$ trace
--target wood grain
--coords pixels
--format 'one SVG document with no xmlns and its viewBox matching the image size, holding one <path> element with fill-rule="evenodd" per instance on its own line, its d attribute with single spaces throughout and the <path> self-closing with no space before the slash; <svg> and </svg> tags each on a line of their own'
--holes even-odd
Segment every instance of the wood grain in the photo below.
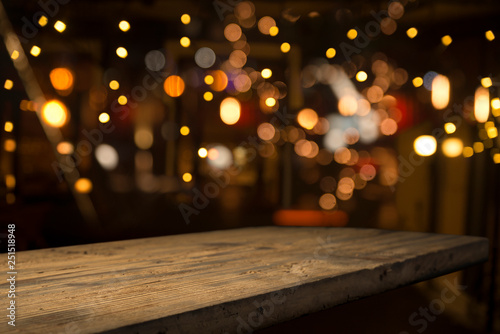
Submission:
<svg viewBox="0 0 500 334">
<path fill-rule="evenodd" d="M 21 252 L 17 253 L 17 309 L 16 327 L 7 326 L 5 318 L 0 325 L 0 333 L 94 333 L 99 332 L 122 333 L 249 333 L 254 330 L 353 300 L 448 273 L 485 261 L 488 256 L 488 239 L 476 237 L 351 228 L 316 228 L 258 227 L 103 243 Z M 6 254 L 2 254 L 2 265 L 6 268 Z M 7 297 L 2 294 L 3 305 L 7 305 Z M 1 285 L 2 292 L 8 290 L 6 283 Z"/>
</svg>

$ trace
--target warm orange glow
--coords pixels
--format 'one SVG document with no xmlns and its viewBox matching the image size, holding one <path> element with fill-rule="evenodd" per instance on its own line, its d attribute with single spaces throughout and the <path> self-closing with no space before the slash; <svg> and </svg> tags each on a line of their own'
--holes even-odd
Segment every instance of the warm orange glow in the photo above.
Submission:
<svg viewBox="0 0 500 334">
<path fill-rule="evenodd" d="M 225 27 L 224 31 L 224 35 L 227 40 L 231 42 L 235 42 L 240 39 L 242 35 L 242 31 L 240 26 L 234 23 L 230 23 Z"/>
<path fill-rule="evenodd" d="M 232 125 L 238 122 L 241 112 L 241 107 L 239 102 L 237 99 L 230 97 L 224 99 L 221 103 L 220 108 L 220 115 L 221 119 L 225 124 Z"/>
<path fill-rule="evenodd" d="M 213 82 L 210 86 L 213 90 L 218 92 L 222 91 L 227 87 L 228 83 L 228 78 L 226 74 L 221 70 L 216 70 L 211 72 L 211 76 L 212 76 L 214 81 Z"/>
<path fill-rule="evenodd" d="M 422 86 L 423 82 L 423 79 L 420 77 L 415 77 L 412 81 L 412 82 L 414 86 L 414 87 L 418 87 Z"/>
<path fill-rule="evenodd" d="M 297 120 L 299 124 L 300 125 L 304 128 L 310 130 L 314 128 L 318 121 L 318 116 L 317 114 L 314 110 L 309 108 L 305 108 L 300 111 L 297 116 Z"/>
<path fill-rule="evenodd" d="M 4 150 L 7 152 L 14 152 L 16 149 L 17 145 L 15 140 L 11 139 L 6 139 L 4 142 Z"/>
<path fill-rule="evenodd" d="M 49 75 L 51 83 L 56 90 L 63 91 L 67 91 L 73 88 L 74 78 L 72 71 L 66 68 L 54 68 L 50 73 Z"/>
<path fill-rule="evenodd" d="M 187 136 L 190 132 L 190 130 L 188 126 L 182 126 L 180 129 L 180 134 L 184 136 Z"/>
<path fill-rule="evenodd" d="M 362 71 L 359 71 L 356 75 L 356 80 L 360 82 L 362 82 L 366 81 L 368 77 L 366 72 Z"/>
<path fill-rule="evenodd" d="M 355 97 L 348 95 L 341 97 L 338 102 L 338 109 L 340 114 L 344 116 L 351 116 L 355 114 L 358 108 L 358 103 Z"/>
<path fill-rule="evenodd" d="M 486 88 L 488 88 L 492 86 L 493 85 L 492 81 L 490 77 L 485 77 L 481 79 L 481 85 Z"/>
<path fill-rule="evenodd" d="M 490 104 L 489 97 L 489 89 L 482 87 L 478 87 L 475 92 L 474 109 L 474 115 L 477 122 L 483 123 L 487 121 L 489 117 L 489 108 Z"/>
<path fill-rule="evenodd" d="M 61 102 L 57 100 L 52 100 L 45 103 L 42 107 L 41 115 L 44 122 L 48 125 L 54 127 L 62 127 L 67 121 L 69 116 L 68 111 L 65 105 Z"/>
<path fill-rule="evenodd" d="M 387 136 L 392 135 L 397 131 L 398 127 L 397 123 L 394 119 L 388 118 L 381 122 L 380 127 L 381 133 Z"/>
<path fill-rule="evenodd" d="M 452 43 L 452 39 L 451 36 L 447 35 L 446 35 L 441 38 L 441 40 L 442 44 L 446 46 L 450 45 Z"/>
<path fill-rule="evenodd" d="M 30 51 L 30 54 L 34 56 L 35 57 L 39 56 L 39 55 L 41 52 L 41 48 L 35 45 L 35 46 L 32 47 Z"/>
<path fill-rule="evenodd" d="M 273 217 L 273 221 L 276 225 L 295 226 L 345 226 L 348 221 L 348 215 L 345 211 L 339 210 L 332 211 L 310 210 L 279 210 L 274 213 Z"/>
<path fill-rule="evenodd" d="M 105 123 L 109 122 L 110 118 L 109 114 L 104 112 L 100 114 L 98 118 L 100 122 L 104 124 Z"/>
<path fill-rule="evenodd" d="M 272 71 L 268 68 L 266 68 L 261 71 L 261 76 L 265 79 L 267 79 L 271 77 L 272 75 Z"/>
<path fill-rule="evenodd" d="M 58 153 L 64 155 L 68 155 L 73 153 L 74 151 L 74 146 L 70 142 L 65 141 L 63 142 L 58 143 L 56 148 Z"/>
<path fill-rule="evenodd" d="M 181 96 L 184 91 L 185 87 L 185 84 L 182 78 L 176 75 L 172 75 L 167 78 L 164 83 L 164 90 L 166 94 L 172 97 L 177 97 Z"/>
<path fill-rule="evenodd" d="M 91 181 L 87 178 L 81 178 L 77 180 L 74 185 L 74 189 L 79 193 L 89 193 L 92 191 L 93 185 Z"/>
<path fill-rule="evenodd" d="M 432 82 L 432 90 L 431 97 L 432 103 L 435 109 L 440 110 L 446 108 L 449 102 L 450 94 L 450 86 L 449 79 L 445 76 L 441 75 L 437 75 Z"/>
<path fill-rule="evenodd" d="M 5 121 L 4 128 L 5 132 L 12 132 L 14 127 L 12 122 L 8 121 L 6 123 Z"/>
<path fill-rule="evenodd" d="M 207 101 L 211 101 L 213 98 L 213 93 L 212 93 L 208 91 L 204 93 L 203 96 L 204 100 Z"/>
<path fill-rule="evenodd" d="M 331 48 L 327 49 L 326 53 L 326 57 L 331 59 L 331 58 L 335 57 L 336 53 L 336 50 L 334 48 Z"/>
<path fill-rule="evenodd" d="M 109 82 L 109 85 L 110 89 L 114 90 L 118 90 L 120 86 L 118 81 L 114 80 L 113 80 Z"/>
</svg>

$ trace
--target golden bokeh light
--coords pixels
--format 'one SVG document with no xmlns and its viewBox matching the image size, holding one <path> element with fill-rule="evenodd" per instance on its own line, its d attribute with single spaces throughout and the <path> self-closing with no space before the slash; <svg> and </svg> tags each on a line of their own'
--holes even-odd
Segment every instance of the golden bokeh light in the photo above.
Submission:
<svg viewBox="0 0 500 334">
<path fill-rule="evenodd" d="M 275 106 L 276 104 L 276 99 L 272 98 L 274 97 L 270 97 L 265 100 L 265 102 L 266 106 L 271 107 Z"/>
<path fill-rule="evenodd" d="M 454 123 L 448 122 L 449 123 L 445 123 L 444 126 L 445 131 L 447 134 L 451 134 L 455 132 L 456 131 L 456 127 Z"/>
<path fill-rule="evenodd" d="M 442 143 L 442 150 L 443 154 L 447 157 L 453 158 L 462 155 L 463 151 L 463 143 L 461 139 L 457 138 L 446 138 Z"/>
<path fill-rule="evenodd" d="M 80 178 L 75 182 L 74 187 L 74 189 L 79 193 L 81 193 L 86 194 L 91 192 L 93 188 L 93 185 L 91 180 L 87 178 Z"/>
<path fill-rule="evenodd" d="M 118 26 L 121 31 L 126 32 L 130 29 L 130 25 L 128 21 L 124 20 L 123 20 L 121 21 L 120 21 Z"/>
<path fill-rule="evenodd" d="M 464 147 L 463 151 L 462 153 L 465 158 L 467 158 L 471 157 L 474 153 L 474 151 L 472 147 Z"/>
<path fill-rule="evenodd" d="M 176 75 L 171 75 L 165 80 L 164 85 L 164 90 L 166 94 L 172 97 L 178 97 L 182 95 L 184 91 L 185 87 L 185 85 L 184 80 L 180 77 Z"/>
<path fill-rule="evenodd" d="M 18 51 L 16 50 L 14 50 L 11 55 L 11 59 L 15 60 L 18 59 L 19 55 L 20 55 Z"/>
<path fill-rule="evenodd" d="M 108 113 L 103 112 L 103 113 L 100 114 L 98 118 L 99 120 L 99 122 L 103 123 L 103 124 L 108 122 L 110 121 L 110 117 Z"/>
<path fill-rule="evenodd" d="M 179 131 L 180 131 L 180 134 L 184 136 L 185 136 L 189 135 L 190 131 L 190 128 L 187 126 L 182 126 Z"/>
<path fill-rule="evenodd" d="M 481 142 L 475 142 L 473 145 L 473 149 L 475 153 L 480 153 L 484 151 L 484 144 Z"/>
<path fill-rule="evenodd" d="M 120 96 L 119 96 L 117 100 L 120 105 L 126 105 L 128 102 L 128 100 L 126 96 L 122 95 Z"/>
<path fill-rule="evenodd" d="M 206 75 L 204 79 L 204 82 L 208 85 L 212 85 L 214 82 L 214 77 L 211 75 Z"/>
<path fill-rule="evenodd" d="M 415 77 L 412 81 L 413 85 L 418 88 L 419 87 L 423 85 L 423 79 L 420 77 Z"/>
<path fill-rule="evenodd" d="M 206 158 L 208 154 L 208 152 L 206 148 L 202 147 L 198 150 L 198 156 L 201 158 Z"/>
<path fill-rule="evenodd" d="M 48 22 L 48 18 L 45 16 L 43 15 L 39 18 L 38 23 L 41 27 L 42 27 L 46 26 Z"/>
<path fill-rule="evenodd" d="M 432 82 L 432 86 L 431 97 L 432 103 L 435 109 L 440 110 L 446 108 L 449 102 L 450 94 L 450 84 L 449 80 L 446 76 L 442 75 L 437 75 Z"/>
<path fill-rule="evenodd" d="M 213 93 L 208 91 L 204 93 L 203 96 L 204 100 L 207 101 L 211 101 L 213 98 Z"/>
<path fill-rule="evenodd" d="M 12 189 L 15 188 L 16 183 L 16 179 L 14 175 L 10 174 L 6 174 L 8 175 L 5 175 L 5 184 L 8 189 Z"/>
<path fill-rule="evenodd" d="M 495 98 L 491 100 L 491 106 L 492 108 L 497 110 L 500 109 L 500 98 Z"/>
<path fill-rule="evenodd" d="M 358 34 L 357 30 L 355 29 L 350 29 L 347 33 L 347 37 L 352 40 L 356 38 Z"/>
<path fill-rule="evenodd" d="M 121 58 L 126 58 L 128 55 L 128 51 L 123 47 L 118 47 L 116 50 L 116 54 Z"/>
<path fill-rule="evenodd" d="M 188 173 L 184 173 L 182 176 L 183 181 L 187 183 L 191 182 L 193 178 L 192 175 L 193 174 Z"/>
<path fill-rule="evenodd" d="M 191 42 L 189 38 L 184 36 L 180 40 L 180 45 L 185 48 L 189 47 L 191 44 Z"/>
<path fill-rule="evenodd" d="M 66 24 L 61 21 L 57 21 L 54 25 L 54 27 L 58 32 L 62 33 L 66 28 Z"/>
<path fill-rule="evenodd" d="M 485 77 L 481 79 L 481 85 L 486 88 L 487 88 L 491 87 L 493 83 L 492 82 L 491 78 L 489 77 Z"/>
<path fill-rule="evenodd" d="M 280 49 L 282 53 L 288 53 L 290 51 L 291 47 L 291 45 L 289 43 L 285 42 L 281 44 Z"/>
<path fill-rule="evenodd" d="M 9 121 L 7 121 L 6 123 L 5 121 L 4 127 L 4 131 L 7 132 L 12 132 L 14 127 L 13 123 Z"/>
<path fill-rule="evenodd" d="M 279 31 L 279 28 L 276 26 L 272 26 L 269 30 L 269 35 L 274 37 L 274 36 L 278 35 Z"/>
<path fill-rule="evenodd" d="M 56 149 L 59 154 L 66 155 L 72 154 L 74 151 L 74 146 L 70 142 L 64 141 L 63 142 L 59 142 L 56 147 Z"/>
<path fill-rule="evenodd" d="M 49 77 L 52 85 L 56 90 L 61 91 L 68 91 L 72 89 L 74 81 L 74 77 L 72 71 L 66 68 L 55 68 L 50 72 Z"/>
<path fill-rule="evenodd" d="M 31 55 L 35 57 L 38 57 L 39 56 L 41 52 L 41 48 L 35 45 L 31 48 L 30 53 Z"/>
<path fill-rule="evenodd" d="M 297 116 L 297 121 L 299 125 L 306 129 L 310 130 L 314 128 L 318 121 L 318 117 L 317 113 L 313 109 L 307 108 L 305 108 L 300 111 Z"/>
<path fill-rule="evenodd" d="M 406 33 L 407 33 L 407 36 L 411 39 L 415 38 L 417 36 L 418 32 L 418 30 L 414 27 L 412 27 L 408 29 Z"/>
<path fill-rule="evenodd" d="M 490 104 L 489 97 L 489 90 L 481 86 L 476 89 L 474 103 L 474 116 L 477 122 L 483 123 L 487 121 L 489 117 L 489 108 Z"/>
<path fill-rule="evenodd" d="M 451 36 L 447 35 L 446 35 L 441 38 L 441 40 L 442 44 L 446 46 L 450 45 L 451 44 L 453 40 L 452 40 Z"/>
<path fill-rule="evenodd" d="M 191 22 L 191 18 L 189 14 L 183 14 L 180 19 L 181 19 L 181 22 L 185 25 L 189 24 Z"/>
<path fill-rule="evenodd" d="M 240 102 L 236 99 L 231 97 L 227 97 L 221 102 L 220 107 L 220 115 L 221 119 L 225 124 L 232 125 L 238 122 L 241 114 L 241 109 Z"/>
<path fill-rule="evenodd" d="M 356 80 L 359 82 L 363 82 L 367 80 L 368 76 L 366 72 L 364 71 L 359 71 L 356 75 Z"/>
<path fill-rule="evenodd" d="M 485 36 L 488 41 L 492 41 L 496 38 L 495 37 L 494 33 L 490 30 L 489 30 L 485 32 Z"/>
<path fill-rule="evenodd" d="M 498 135 L 498 130 L 497 128 L 493 126 L 494 127 L 490 127 L 486 130 L 487 132 L 488 137 L 492 139 L 497 137 Z"/>
<path fill-rule="evenodd" d="M 109 85 L 110 89 L 114 90 L 118 90 L 120 86 L 118 82 L 119 81 L 113 80 L 109 82 Z"/>
<path fill-rule="evenodd" d="M 66 124 L 69 117 L 68 111 L 65 105 L 61 102 L 57 100 L 46 101 L 42 107 L 41 114 L 43 121 L 48 125 L 52 127 L 61 127 Z"/>
<path fill-rule="evenodd" d="M 272 75 L 272 71 L 268 68 L 266 68 L 261 71 L 261 76 L 265 79 L 269 79 Z"/>
<path fill-rule="evenodd" d="M 333 48 L 328 48 L 326 51 L 326 57 L 330 59 L 335 57 L 336 53 L 336 50 Z"/>
<path fill-rule="evenodd" d="M 4 88 L 7 90 L 11 90 L 13 87 L 13 81 L 9 79 L 7 79 L 4 84 Z"/>
<path fill-rule="evenodd" d="M 414 149 L 417 154 L 421 156 L 429 156 L 433 155 L 436 151 L 437 147 L 437 143 L 436 139 L 432 136 L 428 135 L 424 135 L 417 137 L 414 142 Z"/>
<path fill-rule="evenodd" d="M 17 145 L 15 140 L 13 139 L 6 139 L 4 142 L 4 150 L 7 152 L 14 152 L 16 149 Z"/>
<path fill-rule="evenodd" d="M 500 153 L 495 153 L 493 156 L 493 160 L 495 164 L 500 164 Z"/>
</svg>

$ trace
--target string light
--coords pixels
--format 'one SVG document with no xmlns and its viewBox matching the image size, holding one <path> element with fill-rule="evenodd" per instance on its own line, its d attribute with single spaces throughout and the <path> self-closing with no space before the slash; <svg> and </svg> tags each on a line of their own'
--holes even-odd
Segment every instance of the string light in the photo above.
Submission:
<svg viewBox="0 0 500 334">
<path fill-rule="evenodd" d="M 57 21 L 54 25 L 54 27 L 58 32 L 62 33 L 66 28 L 66 24 L 61 21 Z"/>
</svg>

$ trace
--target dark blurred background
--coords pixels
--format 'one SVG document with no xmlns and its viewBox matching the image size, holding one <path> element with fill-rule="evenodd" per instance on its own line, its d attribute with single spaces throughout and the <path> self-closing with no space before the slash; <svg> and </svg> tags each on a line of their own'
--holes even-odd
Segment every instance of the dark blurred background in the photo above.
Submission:
<svg viewBox="0 0 500 334">
<path fill-rule="evenodd" d="M 408 311 L 439 293 L 444 280 L 458 277 L 469 289 L 452 305 L 433 332 L 478 332 L 499 329 L 498 254 L 500 183 L 499 174 L 500 155 L 498 131 L 500 71 L 499 23 L 500 3 L 493 1 L 253 1 L 21 1 L 4 0 L 0 18 L 0 29 L 4 41 L 0 46 L 0 218 L 4 242 L 7 224 L 15 223 L 19 250 L 261 225 L 348 226 L 473 235 L 489 237 L 492 251 L 488 263 L 390 295 L 407 301 Z M 359 310 L 377 308 L 372 304 L 359 304 Z M 457 327 L 447 327 L 445 318 L 458 323 Z"/>
</svg>

